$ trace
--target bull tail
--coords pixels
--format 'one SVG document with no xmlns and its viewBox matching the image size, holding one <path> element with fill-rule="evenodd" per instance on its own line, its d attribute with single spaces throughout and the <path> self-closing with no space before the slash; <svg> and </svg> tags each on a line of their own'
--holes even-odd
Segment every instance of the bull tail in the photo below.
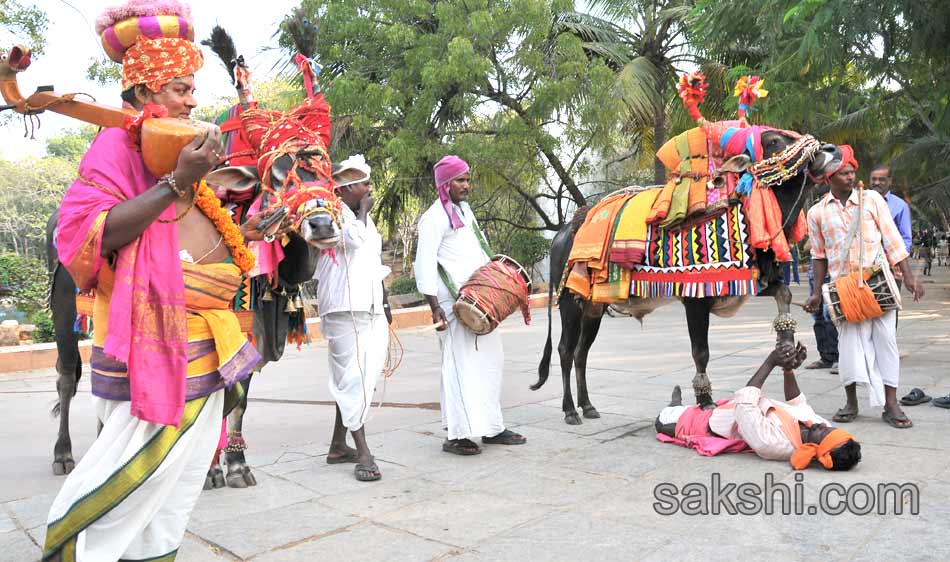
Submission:
<svg viewBox="0 0 950 562">
<path fill-rule="evenodd" d="M 545 384 L 549 376 L 551 358 L 553 350 L 552 339 L 552 313 L 554 289 L 554 284 L 552 279 L 548 289 L 548 322 L 547 337 L 542 357 L 538 369 L 538 378 L 537 382 L 531 385 L 530 389 L 535 391 Z"/>
</svg>

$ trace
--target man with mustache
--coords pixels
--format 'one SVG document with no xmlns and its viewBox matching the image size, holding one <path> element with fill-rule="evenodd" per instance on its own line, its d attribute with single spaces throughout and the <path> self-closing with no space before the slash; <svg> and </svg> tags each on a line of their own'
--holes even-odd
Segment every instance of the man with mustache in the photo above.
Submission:
<svg viewBox="0 0 950 562">
<path fill-rule="evenodd" d="M 442 355 L 441 409 L 443 426 L 449 435 L 443 445 L 444 452 L 461 455 L 481 454 L 481 448 L 473 439 L 480 437 L 484 444 L 520 445 L 526 442 L 525 437 L 505 428 L 501 408 L 501 389 L 504 359 L 501 336 L 497 330 L 478 337 L 458 320 L 453 310 L 458 288 L 466 282 L 474 272 L 490 260 L 492 253 L 467 201 L 472 190 L 469 165 L 458 156 L 450 155 L 441 159 L 433 168 L 439 197 L 419 219 L 417 254 L 414 267 L 418 291 L 424 295 L 432 311 L 433 324 L 438 325 Z"/>
</svg>

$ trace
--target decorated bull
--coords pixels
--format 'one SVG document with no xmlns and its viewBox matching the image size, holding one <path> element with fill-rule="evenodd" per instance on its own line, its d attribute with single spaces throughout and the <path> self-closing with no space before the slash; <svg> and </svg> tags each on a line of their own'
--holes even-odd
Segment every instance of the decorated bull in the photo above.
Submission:
<svg viewBox="0 0 950 562">
<path fill-rule="evenodd" d="M 640 319 L 662 305 L 678 300 L 684 304 L 696 373 L 692 383 L 698 405 L 713 407 L 710 382 L 706 370 L 709 357 L 708 332 L 710 314 L 730 318 L 751 295 L 775 297 L 779 314 L 774 324 L 781 329 L 794 326 L 789 311 L 791 292 L 782 280 L 782 263 L 791 261 L 790 246 L 806 235 L 802 209 L 813 182 L 841 159 L 835 145 L 823 145 L 811 136 L 747 123 L 745 114 L 755 100 L 767 94 L 758 77 L 744 77 L 735 88 L 740 98 L 739 120 L 708 123 L 698 109 L 708 88 L 703 75 L 683 75 L 677 91 L 699 126 L 669 140 L 656 154 L 669 170 L 668 184 L 652 189 L 625 189 L 609 195 L 595 205 L 579 209 L 571 222 L 559 231 L 551 244 L 549 301 L 553 301 L 555 286 L 561 283 L 558 301 L 562 329 L 558 348 L 562 373 L 563 395 L 562 407 L 567 424 L 581 424 L 571 393 L 570 372 L 575 369 L 579 404 L 586 419 L 600 416 L 590 401 L 586 381 L 587 357 L 608 306 Z M 548 380 L 552 347 L 549 303 L 549 328 L 537 382 L 530 388 L 537 390 Z"/>
</svg>

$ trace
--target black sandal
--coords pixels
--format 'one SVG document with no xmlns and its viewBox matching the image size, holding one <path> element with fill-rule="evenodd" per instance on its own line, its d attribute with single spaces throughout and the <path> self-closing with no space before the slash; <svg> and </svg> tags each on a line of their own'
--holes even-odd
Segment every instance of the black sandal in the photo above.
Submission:
<svg viewBox="0 0 950 562">
<path fill-rule="evenodd" d="M 378 466 L 374 461 L 369 464 L 363 464 L 357 463 L 354 468 L 354 473 L 356 480 L 363 482 L 377 481 L 381 479 L 381 473 L 379 470 Z"/>
<path fill-rule="evenodd" d="M 526 443 L 526 437 L 507 429 L 492 437 L 482 437 L 482 444 L 519 445 Z"/>
<path fill-rule="evenodd" d="M 463 456 L 468 456 L 480 454 L 482 452 L 480 447 L 474 442 L 468 439 L 458 439 L 452 440 L 446 439 L 442 446 L 442 451 Z"/>
<path fill-rule="evenodd" d="M 919 388 L 915 387 L 906 395 L 900 399 L 901 405 L 913 406 L 932 401 L 932 397 L 927 395 Z"/>
<path fill-rule="evenodd" d="M 898 429 L 907 429 L 913 427 L 913 422 L 902 412 L 899 414 L 895 414 L 887 410 L 882 413 L 882 420 L 891 426 Z"/>
</svg>

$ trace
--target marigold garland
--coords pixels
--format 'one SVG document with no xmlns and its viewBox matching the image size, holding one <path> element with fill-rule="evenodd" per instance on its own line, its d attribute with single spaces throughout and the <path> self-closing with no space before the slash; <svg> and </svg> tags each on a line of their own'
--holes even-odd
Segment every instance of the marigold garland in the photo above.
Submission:
<svg viewBox="0 0 950 562">
<path fill-rule="evenodd" d="M 229 249 L 235 264 L 241 269 L 244 274 L 248 274 L 254 267 L 256 262 L 255 257 L 246 246 L 244 237 L 239 228 L 234 222 L 230 214 L 223 206 L 213 190 L 212 190 L 203 179 L 198 186 L 197 205 L 204 215 L 208 217 L 222 236 L 225 244 Z"/>
</svg>

